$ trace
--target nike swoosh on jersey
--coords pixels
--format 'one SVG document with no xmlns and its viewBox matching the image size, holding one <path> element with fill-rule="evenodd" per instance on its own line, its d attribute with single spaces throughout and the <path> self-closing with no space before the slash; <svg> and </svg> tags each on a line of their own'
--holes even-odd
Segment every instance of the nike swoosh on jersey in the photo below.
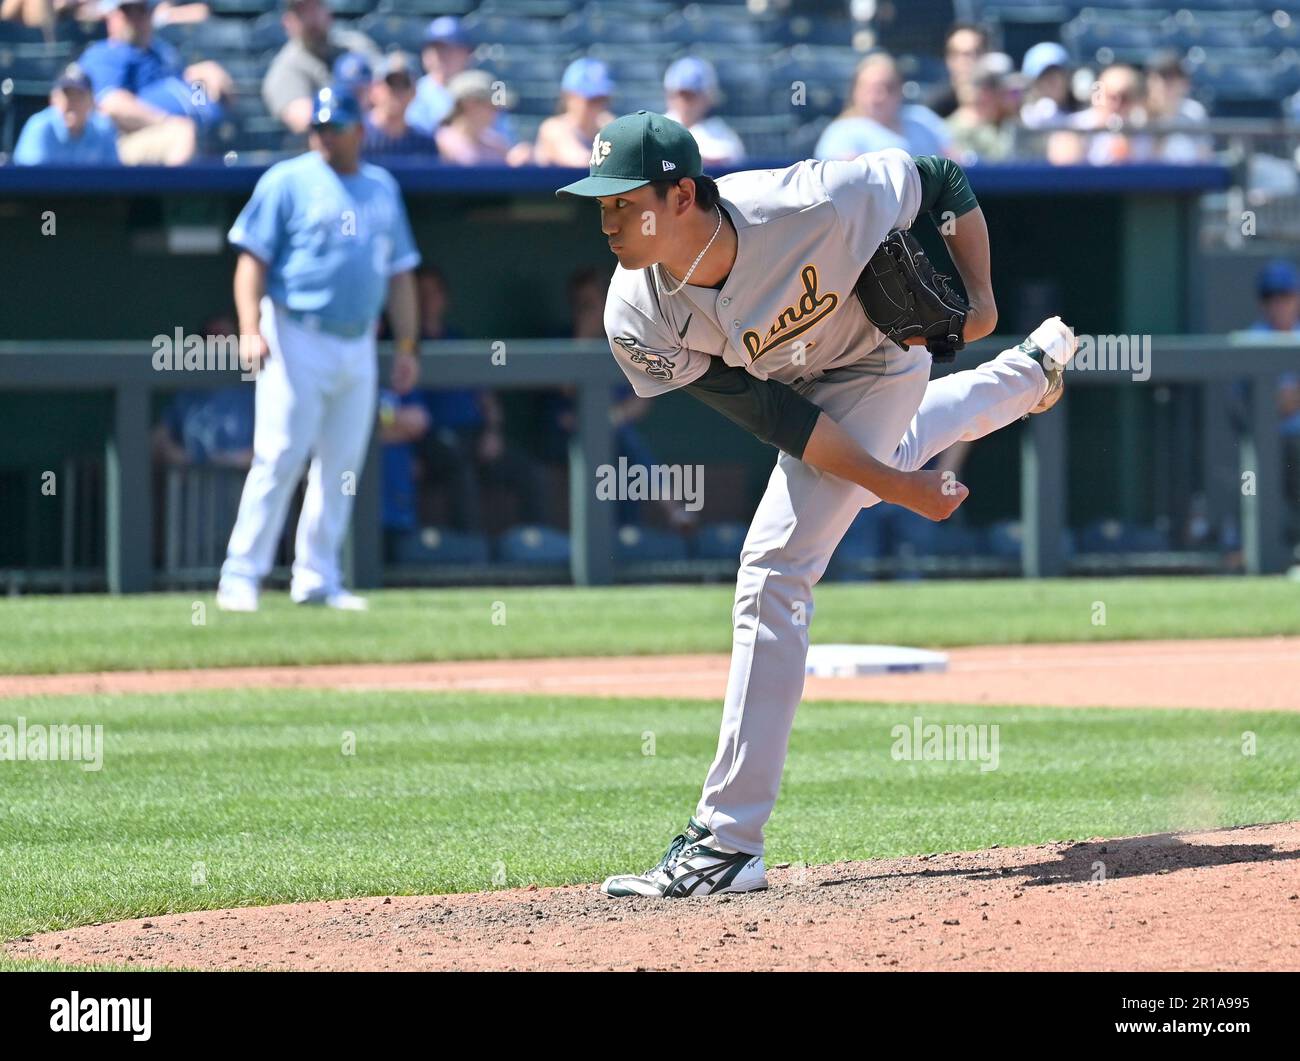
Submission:
<svg viewBox="0 0 1300 1061">
<path fill-rule="evenodd" d="M 688 314 L 688 315 L 682 329 L 678 332 L 679 340 L 683 340 L 694 313 Z"/>
</svg>

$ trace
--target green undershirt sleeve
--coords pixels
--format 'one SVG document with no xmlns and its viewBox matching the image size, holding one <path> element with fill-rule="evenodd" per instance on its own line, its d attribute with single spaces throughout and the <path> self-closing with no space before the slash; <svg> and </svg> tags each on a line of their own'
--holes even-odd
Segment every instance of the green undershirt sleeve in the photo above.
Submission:
<svg viewBox="0 0 1300 1061">
<path fill-rule="evenodd" d="M 761 380 L 738 367 L 728 365 L 715 356 L 704 376 L 683 388 L 689 394 L 718 411 L 759 438 L 800 460 L 821 410 L 813 403 L 786 384 L 773 380 Z"/>
<path fill-rule="evenodd" d="M 959 217 L 977 207 L 978 203 L 965 174 L 959 165 L 950 159 L 932 155 L 914 157 L 921 179 L 922 199 L 918 214 L 927 212 L 938 226 L 942 224 L 944 214 L 950 212 L 953 217 Z"/>
</svg>

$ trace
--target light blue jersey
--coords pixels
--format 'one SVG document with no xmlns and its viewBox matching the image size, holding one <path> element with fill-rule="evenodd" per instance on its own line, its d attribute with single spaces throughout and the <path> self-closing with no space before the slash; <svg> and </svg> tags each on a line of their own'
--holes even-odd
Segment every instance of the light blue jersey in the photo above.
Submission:
<svg viewBox="0 0 1300 1061">
<path fill-rule="evenodd" d="M 273 301 L 295 312 L 314 315 L 324 328 L 353 335 L 373 325 L 384 305 L 389 277 L 418 267 L 420 259 L 396 181 L 385 169 L 362 161 L 357 174 L 339 175 L 314 151 L 271 166 L 258 182 L 251 197 L 229 232 L 229 241 L 268 264 L 267 293 Z"/>
<path fill-rule="evenodd" d="M 16 165 L 117 165 L 119 161 L 117 153 L 117 134 L 111 118 L 92 110 L 81 136 L 74 138 L 70 135 L 62 116 L 56 107 L 50 106 L 33 115 L 24 126 L 14 150 L 13 160 Z"/>
<path fill-rule="evenodd" d="M 867 118 L 847 117 L 834 120 L 823 132 L 814 150 L 814 157 L 827 160 L 852 159 L 863 153 L 899 147 L 914 155 L 943 155 L 952 142 L 951 134 L 942 120 L 929 109 L 919 105 L 904 104 L 899 113 L 900 133 Z"/>
</svg>

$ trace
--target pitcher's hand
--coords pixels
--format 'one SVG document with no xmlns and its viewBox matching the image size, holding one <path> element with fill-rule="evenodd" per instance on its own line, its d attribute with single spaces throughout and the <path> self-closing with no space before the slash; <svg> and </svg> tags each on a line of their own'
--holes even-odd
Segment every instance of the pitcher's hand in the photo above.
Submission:
<svg viewBox="0 0 1300 1061">
<path fill-rule="evenodd" d="M 944 521 L 960 506 L 969 495 L 969 488 L 959 482 L 951 472 L 925 470 L 900 475 L 892 496 L 881 499 L 900 505 L 933 521 Z"/>
</svg>

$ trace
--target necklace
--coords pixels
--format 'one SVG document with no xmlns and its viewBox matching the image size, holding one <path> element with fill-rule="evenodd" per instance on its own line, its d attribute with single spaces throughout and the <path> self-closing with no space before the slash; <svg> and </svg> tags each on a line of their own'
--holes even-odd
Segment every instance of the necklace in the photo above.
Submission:
<svg viewBox="0 0 1300 1061">
<path fill-rule="evenodd" d="M 717 226 L 713 235 L 687 271 L 682 281 L 674 289 L 665 291 L 665 295 L 673 295 L 681 291 L 688 283 L 698 265 L 716 240 L 721 231 L 722 223 L 722 214 L 719 206 L 715 206 L 718 216 Z M 660 268 L 666 277 L 670 275 L 661 262 Z"/>
</svg>

